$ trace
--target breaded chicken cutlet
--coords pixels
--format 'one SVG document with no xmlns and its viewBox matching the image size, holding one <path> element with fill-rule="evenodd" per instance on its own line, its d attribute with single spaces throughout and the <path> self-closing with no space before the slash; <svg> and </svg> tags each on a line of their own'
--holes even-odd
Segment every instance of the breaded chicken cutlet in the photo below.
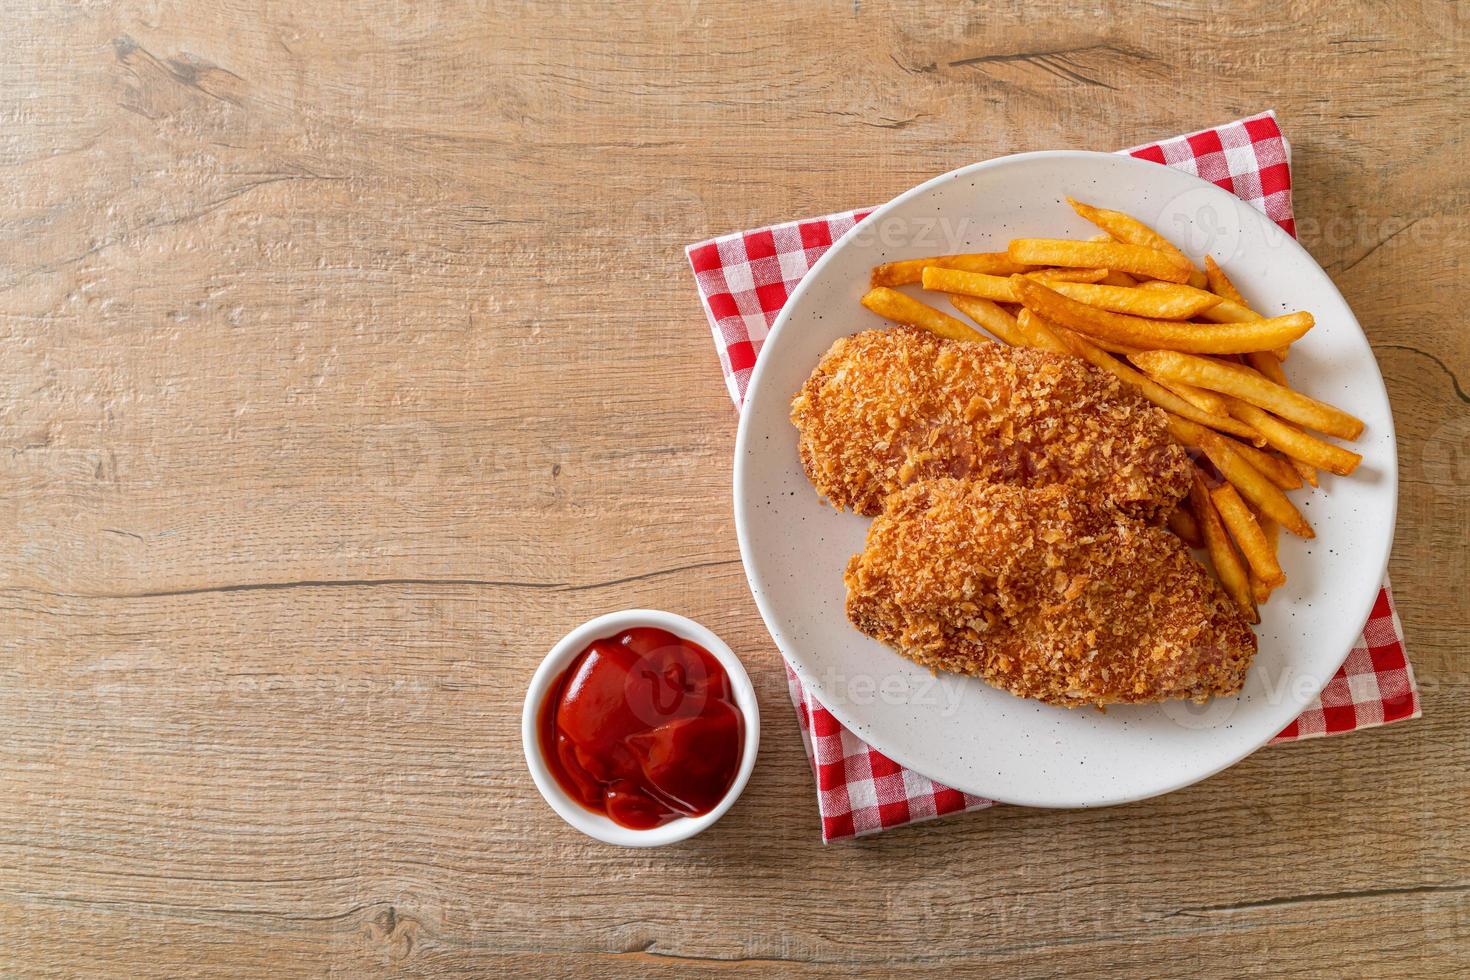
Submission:
<svg viewBox="0 0 1470 980">
<path fill-rule="evenodd" d="M 1113 504 L 1125 514 L 1159 523 L 1188 491 L 1191 469 L 1187 454 L 1168 435 L 1164 413 L 1114 377 L 1068 355 L 982 343 L 945 340 L 913 327 L 858 332 L 833 344 L 792 402 L 791 419 L 798 429 L 800 456 L 811 483 L 836 507 L 871 516 L 881 512 L 885 496 L 915 481 L 940 477 L 966 477 L 1026 487 L 1062 484 Z"/>
<path fill-rule="evenodd" d="M 1255 635 L 1222 589 L 1172 533 L 1120 515 L 1116 510 L 1062 485 L 1036 489 L 952 479 L 918 482 L 889 497 L 883 513 L 870 527 L 864 551 L 851 559 L 846 572 L 848 617 L 857 628 L 929 668 L 976 676 L 1015 695 L 1064 706 L 1142 703 L 1235 694 L 1240 689 L 1256 648 Z"/>
</svg>

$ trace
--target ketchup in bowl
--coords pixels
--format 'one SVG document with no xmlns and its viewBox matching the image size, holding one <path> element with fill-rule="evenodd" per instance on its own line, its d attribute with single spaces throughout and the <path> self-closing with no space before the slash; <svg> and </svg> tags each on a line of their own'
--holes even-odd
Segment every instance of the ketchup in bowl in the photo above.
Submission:
<svg viewBox="0 0 1470 980">
<path fill-rule="evenodd" d="M 591 642 L 551 685 L 539 713 L 539 747 L 550 771 L 565 792 L 585 807 L 631 829 L 651 829 L 683 816 L 700 816 L 713 810 L 730 790 L 740 768 L 744 739 L 744 719 L 734 700 L 729 677 L 717 659 L 700 645 L 662 629 L 640 626 Z"/>
</svg>

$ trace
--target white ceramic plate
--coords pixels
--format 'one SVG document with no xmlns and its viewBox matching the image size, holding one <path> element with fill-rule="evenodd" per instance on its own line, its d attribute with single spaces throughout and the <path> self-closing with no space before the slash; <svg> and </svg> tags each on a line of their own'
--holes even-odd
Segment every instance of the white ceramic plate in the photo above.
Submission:
<svg viewBox="0 0 1470 980">
<path fill-rule="evenodd" d="M 895 760 L 944 784 L 992 799 L 1030 806 L 1073 807 L 1116 804 L 1174 790 L 1222 770 L 1271 739 L 1309 705 L 1345 659 L 1367 618 L 1386 568 L 1397 508 L 1395 440 L 1387 397 L 1370 346 L 1339 292 L 1309 254 L 1269 220 L 1231 194 L 1180 171 L 1124 156 L 1081 152 L 1038 152 L 1005 157 L 966 167 L 920 185 L 878 210 L 830 249 L 795 290 L 768 336 L 751 381 L 736 446 L 734 492 L 740 546 L 752 591 L 771 634 L 808 689 L 850 730 Z M 843 567 L 862 546 L 869 519 L 835 512 L 816 495 L 801 468 L 788 403 L 829 345 L 840 336 L 886 324 L 859 305 L 871 267 L 885 261 L 954 252 L 1003 250 L 1012 237 L 1084 237 L 1097 232 L 1067 207 L 1066 195 L 1139 216 L 1198 259 L 1213 253 L 1254 307 L 1267 315 L 1302 308 L 1316 315 L 1316 327 L 1294 347 L 1286 367 L 1295 387 L 1349 409 L 1367 424 L 1354 447 L 1366 459 L 1350 479 L 1323 474 L 1321 490 L 1291 495 L 1318 532 L 1313 542 L 1282 535 L 1281 560 L 1289 580 L 1261 610 L 1260 649 L 1241 696 L 1211 702 L 1069 710 L 1018 699 L 975 679 L 929 673 L 854 629 L 844 615 Z"/>
</svg>

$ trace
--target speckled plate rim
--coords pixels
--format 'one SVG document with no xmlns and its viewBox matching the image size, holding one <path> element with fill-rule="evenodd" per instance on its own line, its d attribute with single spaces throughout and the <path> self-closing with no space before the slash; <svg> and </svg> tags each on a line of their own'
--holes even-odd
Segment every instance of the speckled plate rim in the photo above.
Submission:
<svg viewBox="0 0 1470 980">
<path fill-rule="evenodd" d="M 1125 156 L 1081 151 L 1039 151 L 996 158 L 952 171 L 920 184 L 877 209 L 830 248 L 796 287 L 770 330 L 749 383 L 736 441 L 733 484 L 737 534 L 748 582 L 769 632 L 806 689 L 846 728 L 901 765 L 960 790 L 1001 802 L 1038 807 L 1070 808 L 1115 805 L 1167 793 L 1203 780 L 1239 762 L 1269 741 L 1311 704 L 1346 658 L 1371 610 L 1387 567 L 1397 507 L 1397 452 L 1387 394 L 1365 336 L 1335 285 L 1305 249 L 1265 217 L 1228 192 L 1189 174 Z M 1276 692 L 1276 710 L 1256 713 L 1249 738 L 1232 737 L 1233 749 L 1193 767 L 1099 792 L 1070 790 L 1063 778 L 1025 786 L 936 763 L 927 751 L 891 737 L 869 706 L 849 702 L 808 658 L 765 592 L 761 556 L 753 541 L 753 501 L 762 488 L 752 484 L 756 405 L 769 398 L 787 402 L 796 388 L 774 390 L 770 380 L 778 371 L 783 336 L 804 309 L 805 300 L 856 243 L 861 229 L 876 226 L 951 182 L 999 169 L 1067 159 L 1098 162 L 1098 169 L 1137 168 L 1140 177 L 1191 185 L 1191 192 L 1235 214 L 1291 259 L 1291 264 L 1311 272 L 1340 306 L 1338 335 L 1350 328 L 1369 366 L 1372 384 L 1347 404 L 1360 415 L 1372 418 L 1379 435 L 1374 460 L 1381 484 L 1375 522 L 1382 531 L 1375 540 L 1355 546 L 1358 586 L 1344 603 L 1362 614 L 1339 619 L 1353 625 L 1336 631 L 1331 644 L 1336 652 L 1315 665 L 1311 683 Z M 934 253 L 937 249 L 898 247 L 881 253 L 873 263 Z M 880 323 L 861 310 L 842 318 L 849 326 L 831 338 Z M 867 640 L 849 626 L 847 636 L 832 635 L 827 642 Z M 1205 722 L 1184 727 L 1224 730 L 1235 726 Z M 1216 699 L 1212 704 L 1251 698 L 1251 678 L 1240 699 Z M 1128 209 L 1104 195 L 1093 203 Z M 816 364 L 814 360 L 802 368 L 802 377 Z M 1372 402 L 1371 411 L 1363 411 L 1364 402 Z M 984 726 L 970 726 L 978 734 Z"/>
</svg>

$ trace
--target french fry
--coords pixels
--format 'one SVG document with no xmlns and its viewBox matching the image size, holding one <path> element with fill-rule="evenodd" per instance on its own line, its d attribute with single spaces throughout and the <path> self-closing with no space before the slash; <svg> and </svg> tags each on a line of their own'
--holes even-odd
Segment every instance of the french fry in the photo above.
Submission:
<svg viewBox="0 0 1470 980">
<path fill-rule="evenodd" d="M 1148 280 L 1138 284 L 1139 288 L 1151 291 L 1155 290 L 1189 294 L 1204 297 L 1211 297 L 1211 305 L 1205 309 L 1213 309 L 1215 305 L 1232 303 L 1229 299 L 1211 291 L 1188 284 L 1178 284 L 1155 280 Z M 1249 319 L 1261 319 L 1253 314 L 1249 317 L 1240 316 L 1238 320 L 1225 320 L 1219 322 L 1244 322 Z M 1204 319 L 1204 313 L 1199 318 Z"/>
<path fill-rule="evenodd" d="M 1278 419 L 1252 404 L 1232 398 L 1229 405 L 1230 413 L 1259 432 L 1271 446 L 1314 468 L 1320 468 L 1341 476 L 1350 475 L 1362 461 L 1362 455 L 1318 439 Z"/>
<path fill-rule="evenodd" d="M 1282 460 L 1248 443 L 1234 439 L 1224 438 L 1224 444 L 1282 490 L 1297 489 L 1303 484 L 1299 474 Z M 1181 419 L 1171 423 L 1176 438 L 1188 445 L 1202 448 L 1205 437 L 1204 427 L 1192 421 Z M 1264 444 L 1264 439 L 1252 428 L 1248 439 L 1253 442 L 1258 440 Z"/>
<path fill-rule="evenodd" d="M 1204 286 L 1206 282 L 1205 275 L 1194 268 L 1192 261 L 1180 250 L 1151 227 L 1124 212 L 1094 207 L 1068 197 L 1068 202 L 1080 216 L 1101 228 L 1113 238 L 1121 242 L 1149 247 L 1169 255 L 1179 264 L 1189 269 L 1191 273 L 1189 281 L 1191 285 Z"/>
<path fill-rule="evenodd" d="M 1304 538 L 1313 538 L 1315 534 L 1310 525 L 1280 489 L 1232 448 L 1226 440 L 1214 432 L 1195 426 L 1193 433 L 1179 424 L 1182 420 L 1171 416 L 1169 423 L 1171 433 L 1180 441 L 1201 449 L 1223 476 L 1263 513 L 1272 517 L 1288 530 Z"/>
<path fill-rule="evenodd" d="M 1018 302 L 1011 278 L 931 266 L 924 269 L 921 277 L 922 285 L 926 289 L 971 296 L 997 302 Z"/>
<path fill-rule="evenodd" d="M 1213 415 L 1198 408 L 1129 365 L 1115 358 L 1081 335 L 1069 330 L 1053 325 L 1053 333 L 1067 345 L 1071 352 L 1137 389 L 1146 399 L 1168 412 L 1199 427 L 1210 426 L 1248 439 L 1259 438 L 1249 427 L 1231 417 Z M 1028 310 L 1022 310 L 1023 315 L 1037 316 Z"/>
<path fill-rule="evenodd" d="M 1210 281 L 1212 291 L 1222 297 L 1222 302 L 1202 313 L 1200 318 L 1212 322 L 1231 323 L 1250 322 L 1263 319 L 1263 317 L 1250 308 L 1238 291 L 1214 262 L 1213 257 L 1207 257 L 1207 266 L 1213 266 L 1218 274 L 1217 279 Z M 1278 360 L 1284 360 L 1287 356 L 1290 345 L 1283 345 L 1271 351 Z M 1207 280 L 1210 274 L 1206 271 Z"/>
<path fill-rule="evenodd" d="M 1219 415 L 1229 415 L 1228 408 L 1223 395 L 1186 384 L 1155 379 L 1162 385 L 1203 411 Z"/>
<path fill-rule="evenodd" d="M 1286 387 L 1290 387 L 1281 363 L 1283 352 L 1253 352 L 1246 355 L 1247 363 L 1273 383 Z M 1315 467 L 1309 463 L 1288 455 L 1288 460 L 1304 480 L 1313 487 L 1317 487 L 1319 483 Z"/>
<path fill-rule="evenodd" d="M 1269 543 L 1274 555 L 1278 550 L 1279 524 L 1274 519 L 1262 514 L 1256 514 L 1257 521 Z"/>
<path fill-rule="evenodd" d="M 1219 323 L 1249 323 L 1264 320 L 1262 316 L 1251 309 L 1241 301 L 1215 293 L 1207 293 L 1219 297 L 1219 301 L 1214 305 L 1205 309 L 1197 319 Z M 1152 281 L 1140 284 L 1141 288 L 1152 289 L 1179 288 L 1173 284 Z M 1286 359 L 1288 346 L 1282 346 L 1269 351 L 1278 361 Z"/>
<path fill-rule="evenodd" d="M 1233 283 L 1217 263 L 1212 256 L 1206 255 L 1204 262 L 1205 266 L 1205 272 L 1208 288 L 1215 294 L 1242 306 L 1248 308 L 1248 304 Z"/>
<path fill-rule="evenodd" d="M 1098 309 L 1069 298 L 1038 282 L 1022 277 L 1012 277 L 1016 292 L 1026 306 L 1062 325 L 1086 334 L 1139 347 L 1151 346 L 1165 350 L 1204 354 L 1237 353 L 1268 349 L 1287 344 L 1305 334 L 1314 325 L 1311 314 L 1304 312 L 1249 323 L 1225 324 L 1209 327 L 1188 323 L 1132 316 Z"/>
<path fill-rule="evenodd" d="M 1138 285 L 1138 280 L 1124 272 L 1113 270 L 1109 270 L 1108 275 L 1098 281 L 1101 284 L 1128 287 L 1133 287 Z"/>
<path fill-rule="evenodd" d="M 1306 483 L 1315 488 L 1319 486 L 1319 480 L 1316 468 L 1310 464 L 1298 459 L 1288 456 L 1288 460 L 1298 472 Z"/>
<path fill-rule="evenodd" d="M 1219 297 L 1185 286 L 1174 292 L 1162 288 L 1146 290 L 1133 288 L 1041 279 L 1047 286 L 1067 297 L 1100 309 L 1146 317 L 1171 320 L 1186 320 L 1221 302 Z"/>
<path fill-rule="evenodd" d="M 1027 338 L 1020 331 L 1015 317 L 997 304 L 989 300 L 961 295 L 949 295 L 952 305 L 1009 346 L 1027 346 Z"/>
<path fill-rule="evenodd" d="M 1122 355 L 1129 355 L 1142 352 L 1142 348 L 1097 337 L 1087 337 L 1088 341 L 1095 346 L 1110 353 Z"/>
<path fill-rule="evenodd" d="M 1184 543 L 1193 548 L 1202 548 L 1204 544 L 1198 523 L 1190 509 L 1180 506 L 1171 511 L 1167 519 L 1167 525 Z"/>
<path fill-rule="evenodd" d="M 1258 321 L 1264 318 L 1247 307 L 1230 299 L 1222 297 L 1220 302 L 1206 310 L 1200 315 L 1200 319 L 1216 323 L 1246 323 Z"/>
<path fill-rule="evenodd" d="M 1077 283 L 1099 283 L 1108 276 L 1110 270 L 1102 269 L 1070 268 L 1044 268 L 1021 274 L 1042 281 L 1051 281 Z"/>
<path fill-rule="evenodd" d="M 1239 300 L 1213 292 L 1205 293 L 1219 297 L 1219 302 L 1203 311 L 1198 317 L 1202 320 L 1218 323 L 1247 323 L 1266 319 Z M 1140 283 L 1140 288 L 1151 289 L 1178 288 L 1176 284 L 1151 281 Z"/>
<path fill-rule="evenodd" d="M 1227 483 L 1210 490 L 1211 499 L 1224 524 L 1250 567 L 1251 572 L 1267 586 L 1275 588 L 1285 583 L 1285 576 L 1280 567 L 1273 547 L 1264 534 L 1256 519 L 1235 488 Z"/>
<path fill-rule="evenodd" d="M 1034 267 L 1011 262 L 1006 252 L 991 252 L 944 255 L 885 263 L 871 269 L 870 287 L 907 285 L 920 282 L 922 271 L 926 266 L 933 266 L 1006 276 L 1029 271 Z"/>
<path fill-rule="evenodd" d="M 1272 382 L 1248 367 L 1167 350 L 1157 350 L 1131 356 L 1134 363 L 1151 374 L 1227 394 L 1309 428 L 1346 439 L 1356 439 L 1363 431 L 1362 421 L 1344 411 Z"/>
<path fill-rule="evenodd" d="M 1268 352 L 1251 352 L 1245 355 L 1248 364 L 1271 381 L 1284 387 L 1290 387 L 1280 360 Z"/>
<path fill-rule="evenodd" d="M 883 286 L 871 290 L 861 298 L 862 305 L 881 316 L 896 322 L 917 326 L 939 336 L 954 340 L 992 342 L 988 337 L 963 322 L 898 291 Z"/>
<path fill-rule="evenodd" d="M 1029 338 L 1028 346 L 1053 352 L 1070 354 L 1071 350 L 1060 338 L 1050 324 L 1026 309 L 1021 309 L 1017 319 L 1019 329 Z"/>
<path fill-rule="evenodd" d="M 1284 457 L 1306 483 L 1315 488 L 1319 486 L 1319 480 L 1316 468 L 1310 464 L 1288 455 Z"/>
<path fill-rule="evenodd" d="M 1277 550 L 1279 534 L 1279 525 L 1272 519 L 1264 515 L 1256 514 L 1256 518 L 1259 526 L 1271 549 L 1273 556 L 1277 555 Z M 1258 603 L 1265 603 L 1274 587 L 1265 583 L 1252 572 L 1251 579 L 1251 584 L 1254 597 Z M 1284 585 L 1284 573 L 1282 577 Z"/>
<path fill-rule="evenodd" d="M 1292 490 L 1300 488 L 1303 484 L 1302 477 L 1288 462 L 1272 454 L 1252 446 L 1237 442 L 1231 445 L 1235 451 L 1282 490 Z"/>
<path fill-rule="evenodd" d="M 1250 586 L 1248 569 L 1233 546 L 1200 474 L 1195 472 L 1190 492 L 1190 502 L 1209 556 L 1224 589 L 1251 623 L 1259 623 L 1259 616 Z"/>
<path fill-rule="evenodd" d="M 1094 268 L 1102 268 L 1179 283 L 1188 282 L 1190 269 L 1179 264 L 1167 253 L 1143 246 L 1119 243 L 1104 243 L 1058 239 L 1014 239 L 1008 245 L 1008 254 L 1012 261 L 1023 264 Z"/>
<path fill-rule="evenodd" d="M 921 283 L 925 289 L 972 296 L 996 302 L 1018 303 L 1011 278 L 944 268 L 930 265 L 921 272 Z M 1106 270 L 1094 269 L 1058 270 L 1042 270 L 1024 275 L 1058 288 L 1074 288 L 1080 286 L 1091 286 L 1094 281 L 1102 278 Z"/>
</svg>

